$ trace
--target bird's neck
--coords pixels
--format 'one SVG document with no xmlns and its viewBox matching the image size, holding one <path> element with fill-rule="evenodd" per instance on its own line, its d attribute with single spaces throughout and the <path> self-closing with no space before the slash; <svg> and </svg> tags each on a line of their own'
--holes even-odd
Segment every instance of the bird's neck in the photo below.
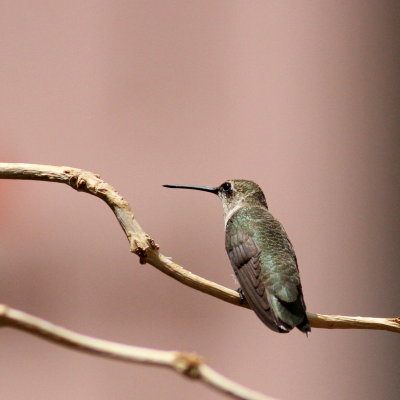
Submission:
<svg viewBox="0 0 400 400">
<path fill-rule="evenodd" d="M 226 228 L 228 221 L 238 212 L 242 209 L 244 208 L 248 209 L 249 208 L 255 208 L 263 210 L 268 210 L 268 209 L 265 204 L 261 204 L 258 202 L 249 202 L 244 200 L 246 199 L 241 199 L 240 201 L 233 203 L 229 203 L 227 204 L 223 203 L 224 215 L 225 228 Z"/>
<path fill-rule="evenodd" d="M 228 222 L 231 217 L 239 210 L 245 206 L 245 204 L 243 201 L 239 201 L 239 202 L 227 204 L 223 204 L 224 213 L 224 217 L 225 229 L 226 227 Z"/>
</svg>

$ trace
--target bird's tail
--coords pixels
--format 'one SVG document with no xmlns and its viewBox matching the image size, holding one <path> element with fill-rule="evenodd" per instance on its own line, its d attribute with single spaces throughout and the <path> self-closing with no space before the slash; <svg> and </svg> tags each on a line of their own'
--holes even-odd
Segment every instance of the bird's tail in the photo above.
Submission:
<svg viewBox="0 0 400 400">
<path fill-rule="evenodd" d="M 304 333 L 308 336 L 308 333 L 311 332 L 311 327 L 308 319 L 306 315 L 305 315 L 303 320 L 299 325 L 298 323 L 297 327 L 300 331 Z"/>
</svg>

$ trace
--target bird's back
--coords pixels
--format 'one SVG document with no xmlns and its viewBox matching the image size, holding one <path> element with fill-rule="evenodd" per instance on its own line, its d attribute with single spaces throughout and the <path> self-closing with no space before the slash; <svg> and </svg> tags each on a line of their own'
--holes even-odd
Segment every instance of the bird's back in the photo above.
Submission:
<svg viewBox="0 0 400 400">
<path fill-rule="evenodd" d="M 265 324 L 273 330 L 280 332 L 288 332 L 295 327 L 306 333 L 311 330 L 306 315 L 296 256 L 292 245 L 283 227 L 270 213 L 266 207 L 241 207 L 227 222 L 226 231 L 226 249 L 232 265 L 243 292 L 251 307 Z"/>
</svg>

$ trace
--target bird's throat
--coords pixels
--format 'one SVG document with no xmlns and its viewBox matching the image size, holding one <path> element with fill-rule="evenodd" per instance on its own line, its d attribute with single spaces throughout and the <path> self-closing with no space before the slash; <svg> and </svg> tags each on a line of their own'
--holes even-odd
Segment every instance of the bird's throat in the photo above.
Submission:
<svg viewBox="0 0 400 400">
<path fill-rule="evenodd" d="M 223 204 L 224 211 L 224 215 L 225 229 L 226 227 L 228 222 L 231 217 L 239 210 L 244 206 L 243 201 L 240 201 L 234 205 L 232 204 L 230 208 L 229 205 L 227 205 Z"/>
</svg>

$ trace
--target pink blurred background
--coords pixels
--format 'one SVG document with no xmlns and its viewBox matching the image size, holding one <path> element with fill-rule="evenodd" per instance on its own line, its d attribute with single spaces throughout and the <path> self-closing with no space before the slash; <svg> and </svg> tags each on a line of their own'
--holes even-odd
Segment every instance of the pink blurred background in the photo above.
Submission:
<svg viewBox="0 0 400 400">
<path fill-rule="evenodd" d="M 399 3 L 395 1 L 81 1 L 3 1 L 0 6 L 0 161 L 76 166 L 98 173 L 130 201 L 141 225 L 161 246 L 161 251 L 193 272 L 235 289 L 236 285 L 224 247 L 222 208 L 218 199 L 204 193 L 163 189 L 165 183 L 218 185 L 227 178 L 251 178 L 263 187 L 272 213 L 283 223 L 297 251 L 308 310 L 317 313 L 387 317 L 399 315 L 399 126 Z M 0 181 L 0 289 L 2 302 L 74 330 L 105 339 L 155 348 L 195 351 L 226 376 L 280 400 L 323 399 L 399 399 L 400 337 L 390 332 L 314 329 L 308 339 L 297 330 L 286 336 L 272 333 L 251 313 L 185 287 L 129 254 L 128 244 L 111 211 L 100 200 L 58 184 L 22 181 Z M 166 370 L 111 361 L 67 350 L 9 328 L 0 330 L 0 399 L 183 399 L 192 398 L 221 399 L 226 397 Z"/>
</svg>

